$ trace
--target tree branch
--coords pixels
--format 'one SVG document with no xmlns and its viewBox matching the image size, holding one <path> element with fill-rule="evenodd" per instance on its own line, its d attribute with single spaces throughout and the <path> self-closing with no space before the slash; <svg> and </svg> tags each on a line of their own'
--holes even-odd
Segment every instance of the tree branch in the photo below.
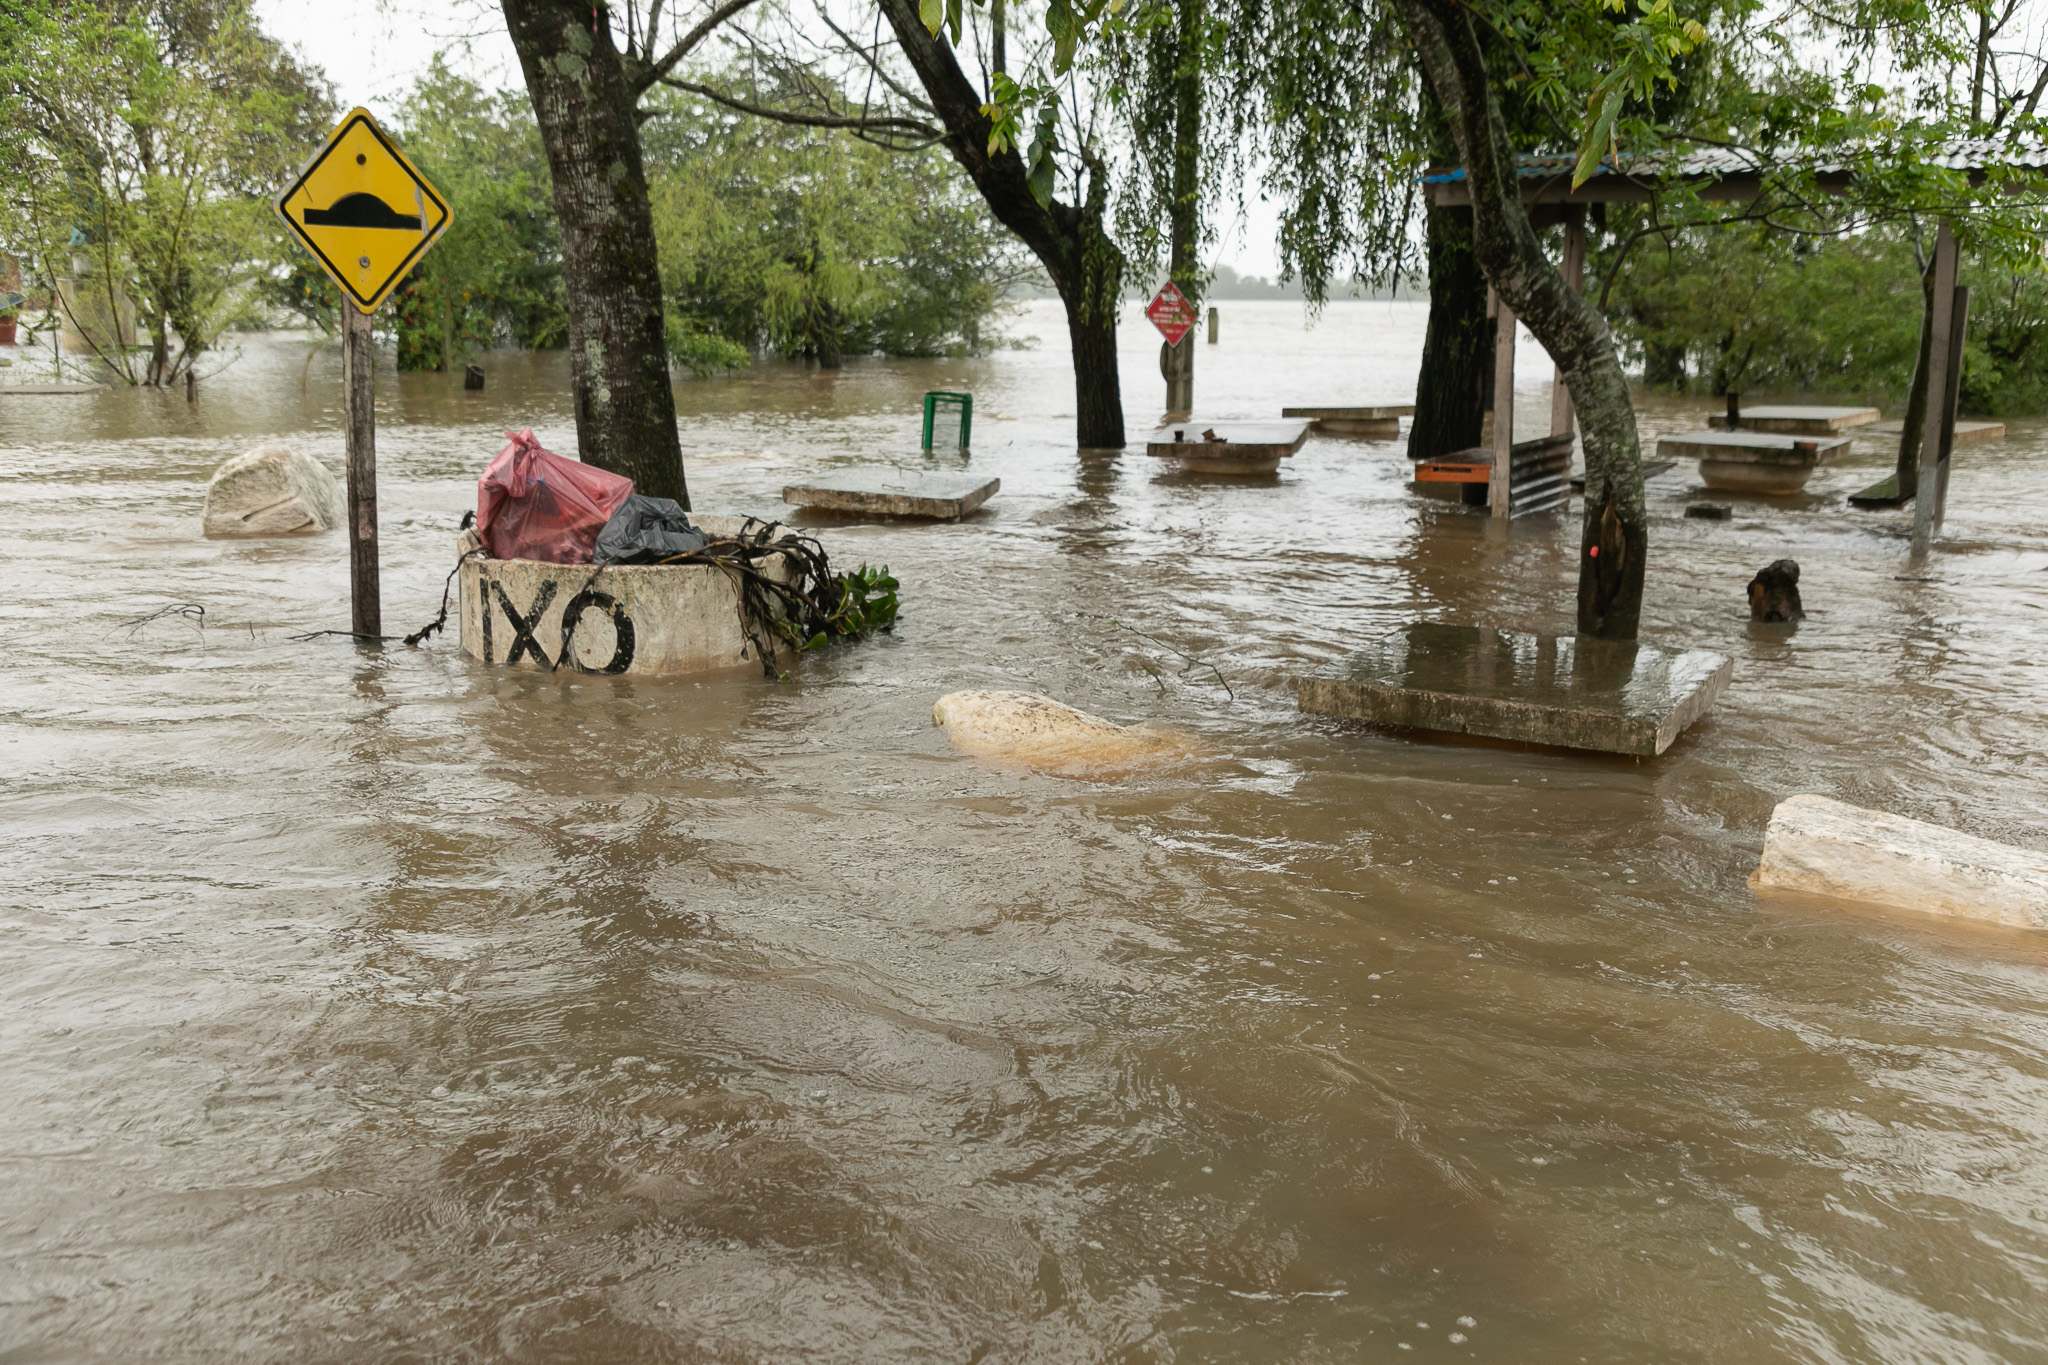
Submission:
<svg viewBox="0 0 2048 1365">
<path fill-rule="evenodd" d="M 799 126 L 906 135 L 920 139 L 918 146 L 929 146 L 945 138 L 943 130 L 919 120 L 889 116 L 815 114 L 775 108 L 742 100 L 707 86 L 672 76 L 659 77 L 662 84 L 707 98 L 720 105 L 751 116 Z"/>
<path fill-rule="evenodd" d="M 661 13 L 664 6 L 664 0 L 650 0 L 644 39 L 641 50 L 637 55 L 643 60 L 650 59 L 655 37 L 658 32 Z"/>
<path fill-rule="evenodd" d="M 663 57 L 630 74 L 630 88 L 636 97 L 657 81 L 664 79 L 673 68 L 721 25 L 753 4 L 757 0 L 725 0 L 677 42 Z M 648 37 L 648 51 L 653 49 L 653 34 L 651 28 Z"/>
<path fill-rule="evenodd" d="M 879 43 L 872 47 L 864 46 L 841 29 L 832 18 L 823 4 L 814 3 L 814 7 L 819 16 L 847 46 L 852 51 L 858 54 L 875 75 L 894 93 L 912 106 L 928 113 L 934 112 L 930 103 L 911 92 L 893 78 L 873 54 Z"/>
<path fill-rule="evenodd" d="M 2045 91 L 2048 91 L 2048 60 L 2044 60 L 2040 74 L 2030 92 L 2020 113 L 2022 119 L 2032 117 Z M 2012 111 L 2012 104 L 2006 104 L 1992 124 L 1994 130 L 2001 126 L 2006 118 Z"/>
</svg>

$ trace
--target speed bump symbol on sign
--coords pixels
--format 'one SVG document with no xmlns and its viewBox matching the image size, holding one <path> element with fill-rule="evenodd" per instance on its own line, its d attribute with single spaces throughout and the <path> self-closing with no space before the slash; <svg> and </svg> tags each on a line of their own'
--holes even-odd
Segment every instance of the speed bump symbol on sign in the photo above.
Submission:
<svg viewBox="0 0 2048 1365">
<path fill-rule="evenodd" d="M 343 119 L 320 152 L 275 202 L 280 217 L 363 313 L 373 312 L 446 229 L 452 216 L 448 204 L 391 142 L 367 110 L 356 108 Z"/>
</svg>

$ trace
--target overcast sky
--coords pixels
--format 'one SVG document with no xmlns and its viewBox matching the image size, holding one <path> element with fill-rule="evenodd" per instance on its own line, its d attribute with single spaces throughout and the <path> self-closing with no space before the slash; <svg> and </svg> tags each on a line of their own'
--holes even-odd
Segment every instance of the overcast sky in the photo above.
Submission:
<svg viewBox="0 0 2048 1365">
<path fill-rule="evenodd" d="M 515 89 L 523 84 L 498 5 L 482 0 L 255 0 L 265 31 L 298 49 L 306 61 L 324 68 L 344 106 L 365 105 L 381 118 L 391 113 L 396 102 L 437 51 L 447 51 L 450 65 L 486 86 Z M 1256 202 L 1251 207 L 1254 240 L 1248 245 L 1234 237 L 1219 244 L 1216 259 L 1244 273 L 1274 277 L 1277 263 L 1272 240 L 1277 220 Z"/>
</svg>

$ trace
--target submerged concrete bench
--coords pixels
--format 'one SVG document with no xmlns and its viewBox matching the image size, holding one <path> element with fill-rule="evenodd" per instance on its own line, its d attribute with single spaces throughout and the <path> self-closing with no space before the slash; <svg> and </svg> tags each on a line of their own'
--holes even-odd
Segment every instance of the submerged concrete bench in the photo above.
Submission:
<svg viewBox="0 0 2048 1365">
<path fill-rule="evenodd" d="M 1737 418 L 1739 430 L 1778 434 L 1829 435 L 1877 422 L 1881 415 L 1879 408 L 1858 406 L 1779 405 L 1762 405 L 1740 409 Z M 1718 430 L 1727 430 L 1726 414 L 1709 418 L 1709 425 Z"/>
<path fill-rule="evenodd" d="M 1652 645 L 1514 633 L 1479 627 L 1417 623 L 1334 665 L 1296 681 L 1300 709 L 1397 728 L 1479 736 L 1535 744 L 1644 756 L 1662 754 L 1685 728 L 1701 718 L 1732 677 L 1732 662 L 1720 654 Z"/>
<path fill-rule="evenodd" d="M 2000 420 L 1957 420 L 1953 426 L 1952 443 L 1956 446 L 1992 441 L 2002 441 L 2006 436 L 2006 425 Z M 1859 434 L 1895 438 L 1903 435 L 1904 424 L 1901 419 L 1872 425 Z M 1933 429 L 1930 422 L 1928 430 Z"/>
<path fill-rule="evenodd" d="M 1885 812 L 1860 808 L 1817 795 L 1791 796 L 1776 807 L 1767 830 L 1761 862 L 1752 882 L 1760 888 L 1811 894 L 1881 906 L 2033 929 L 2048 929 L 2048 856 Z"/>
<path fill-rule="evenodd" d="M 727 572 L 713 565 L 572 565 L 475 557 L 461 562 L 459 631 L 462 650 L 482 662 L 536 670 L 641 676 L 685 674 L 740 667 L 761 667 L 756 647 L 740 627 L 738 586 Z M 693 522 L 715 538 L 738 535 L 746 517 L 693 515 Z M 763 573 L 787 581 L 788 567 L 780 555 L 763 561 Z M 477 544 L 469 531 L 462 548 Z"/>
<path fill-rule="evenodd" d="M 1000 479 L 983 475 L 880 468 L 850 471 L 820 477 L 783 488 L 783 501 L 800 507 L 881 516 L 958 520 L 978 508 L 1000 489 Z"/>
<path fill-rule="evenodd" d="M 1660 438 L 1657 447 L 1658 458 L 1697 458 L 1701 475 L 1710 488 L 1773 494 L 1800 493 L 1816 468 L 1839 459 L 1851 448 L 1850 436 L 1796 436 L 1739 430 L 1732 432 L 1698 432 Z"/>
<path fill-rule="evenodd" d="M 1375 406 L 1292 406 L 1282 408 L 1282 418 L 1309 420 L 1317 433 L 1389 440 L 1399 435 L 1399 418 L 1414 415 L 1414 405 L 1379 405 Z"/>
<path fill-rule="evenodd" d="M 1150 433 L 1145 447 L 1150 456 L 1180 460 L 1191 473 L 1250 475 L 1275 473 L 1281 460 L 1295 454 L 1307 440 L 1311 423 L 1306 420 L 1269 422 L 1191 421 L 1172 422 Z"/>
</svg>

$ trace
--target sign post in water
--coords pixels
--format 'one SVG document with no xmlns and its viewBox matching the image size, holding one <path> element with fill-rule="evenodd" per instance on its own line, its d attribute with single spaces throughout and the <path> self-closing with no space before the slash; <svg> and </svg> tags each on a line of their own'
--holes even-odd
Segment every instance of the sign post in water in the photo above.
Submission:
<svg viewBox="0 0 2048 1365">
<path fill-rule="evenodd" d="M 370 316 L 447 229 L 452 215 L 445 200 L 403 155 L 365 109 L 357 108 L 344 117 L 321 150 L 275 201 L 279 217 L 342 291 L 344 412 L 351 577 L 351 632 L 360 638 L 381 637 L 374 432 L 374 360 Z"/>
<path fill-rule="evenodd" d="M 1195 324 L 1197 317 L 1194 307 L 1173 282 L 1167 281 L 1146 308 L 1146 316 L 1161 333 L 1169 346 L 1178 346 Z"/>
</svg>

